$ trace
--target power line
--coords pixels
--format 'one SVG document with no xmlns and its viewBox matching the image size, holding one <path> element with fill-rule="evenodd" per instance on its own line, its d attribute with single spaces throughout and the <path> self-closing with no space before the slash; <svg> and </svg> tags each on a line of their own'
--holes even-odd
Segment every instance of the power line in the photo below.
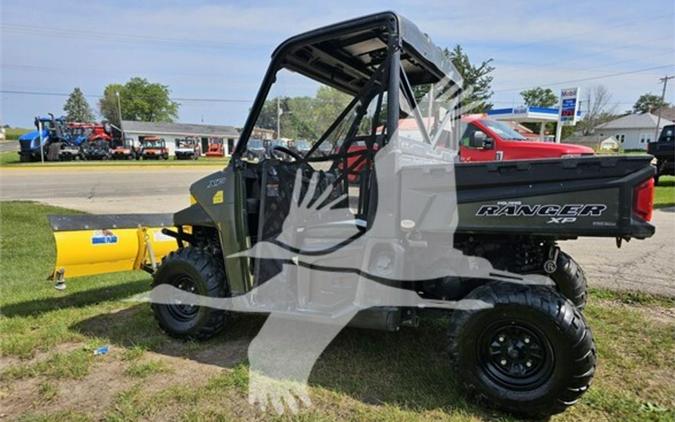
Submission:
<svg viewBox="0 0 675 422">
<path fill-rule="evenodd" d="M 198 46 L 212 48 L 235 47 L 249 47 L 253 43 L 247 43 L 230 41 L 215 41 L 195 39 L 161 37 L 148 35 L 107 32 L 51 27 L 14 24 L 0 24 L 0 29 L 5 31 L 26 34 L 26 33 L 41 36 L 45 36 L 75 39 L 105 41 L 116 41 L 125 43 L 137 41 L 184 45 L 191 47 Z M 269 45 L 267 44 L 256 44 L 259 45 Z"/>
<path fill-rule="evenodd" d="M 671 67 L 675 66 L 675 64 L 668 64 L 666 65 L 662 65 L 646 68 L 623 72 L 620 72 L 602 75 L 594 77 L 582 78 L 555 82 L 538 84 L 526 87 L 514 88 L 503 89 L 492 91 L 495 92 L 502 92 L 517 91 L 527 89 L 533 86 L 551 86 L 575 83 L 608 78 L 626 75 L 639 73 Z"/>
</svg>

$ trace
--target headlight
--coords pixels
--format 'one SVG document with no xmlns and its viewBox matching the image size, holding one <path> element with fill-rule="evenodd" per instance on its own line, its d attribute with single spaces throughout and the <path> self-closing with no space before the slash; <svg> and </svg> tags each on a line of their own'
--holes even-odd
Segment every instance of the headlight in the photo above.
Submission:
<svg viewBox="0 0 675 422">
<path fill-rule="evenodd" d="M 577 158 L 581 157 L 581 154 L 575 153 L 577 154 L 565 154 L 561 155 L 561 158 L 565 159 L 566 158 Z"/>
</svg>

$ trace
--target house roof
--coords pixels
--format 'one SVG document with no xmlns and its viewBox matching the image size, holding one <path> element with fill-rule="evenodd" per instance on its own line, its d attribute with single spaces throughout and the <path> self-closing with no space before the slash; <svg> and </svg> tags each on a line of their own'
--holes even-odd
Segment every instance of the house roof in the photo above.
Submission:
<svg viewBox="0 0 675 422">
<path fill-rule="evenodd" d="M 240 132 L 233 126 L 197 124 L 179 123 L 155 122 L 129 121 L 125 120 L 121 122 L 123 130 L 127 133 L 155 135 L 162 135 L 166 134 L 184 136 L 197 136 L 214 137 L 237 138 Z"/>
<path fill-rule="evenodd" d="M 643 114 L 629 114 L 627 115 L 597 126 L 596 129 L 655 129 L 658 117 L 656 115 L 649 113 L 645 113 Z M 662 117 L 660 126 L 663 126 L 674 123 Z"/>
</svg>

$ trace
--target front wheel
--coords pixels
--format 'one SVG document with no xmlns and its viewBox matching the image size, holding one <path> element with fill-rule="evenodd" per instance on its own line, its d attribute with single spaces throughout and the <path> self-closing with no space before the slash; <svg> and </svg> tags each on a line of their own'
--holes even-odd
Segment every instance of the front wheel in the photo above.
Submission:
<svg viewBox="0 0 675 422">
<path fill-rule="evenodd" d="M 153 288 L 162 284 L 168 284 L 177 288 L 197 295 L 214 298 L 227 296 L 228 290 L 222 261 L 210 254 L 206 250 L 194 247 L 187 247 L 171 253 L 166 257 L 154 275 Z M 154 315 L 160 326 L 165 332 L 173 337 L 184 339 L 204 340 L 213 336 L 224 328 L 226 321 L 227 313 L 223 310 L 186 303 L 177 300 L 172 304 L 163 304 L 155 303 L 151 304 Z"/>
<path fill-rule="evenodd" d="M 586 325 L 584 318 L 572 303 L 556 292 L 546 287 L 517 285 L 498 282 L 485 285 L 473 291 L 467 298 L 484 302 L 487 306 L 480 309 L 455 312 L 450 322 L 449 335 L 449 353 L 451 361 L 467 392 L 476 398 L 505 411 L 528 417 L 544 417 L 561 412 L 576 402 L 589 386 L 595 370 L 596 352 L 590 329 Z"/>
</svg>

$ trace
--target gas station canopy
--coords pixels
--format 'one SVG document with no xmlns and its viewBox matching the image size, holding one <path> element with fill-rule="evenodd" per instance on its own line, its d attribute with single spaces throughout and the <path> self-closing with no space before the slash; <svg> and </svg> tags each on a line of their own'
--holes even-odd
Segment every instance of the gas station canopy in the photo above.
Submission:
<svg viewBox="0 0 675 422">
<path fill-rule="evenodd" d="M 509 121 L 514 121 L 520 123 L 535 123 L 558 122 L 559 112 L 559 108 L 533 107 L 529 107 L 524 106 L 520 107 L 496 109 L 488 111 L 488 116 L 496 120 Z"/>
<path fill-rule="evenodd" d="M 553 122 L 557 123 L 555 141 L 560 143 L 560 126 L 559 122 L 560 110 L 556 108 L 525 106 L 497 109 L 488 111 L 488 116 L 493 119 L 501 121 L 508 121 L 520 123 L 540 123 L 540 139 L 545 140 L 545 124 L 549 122 Z M 577 111 L 577 116 L 580 116 L 580 111 Z"/>
</svg>

